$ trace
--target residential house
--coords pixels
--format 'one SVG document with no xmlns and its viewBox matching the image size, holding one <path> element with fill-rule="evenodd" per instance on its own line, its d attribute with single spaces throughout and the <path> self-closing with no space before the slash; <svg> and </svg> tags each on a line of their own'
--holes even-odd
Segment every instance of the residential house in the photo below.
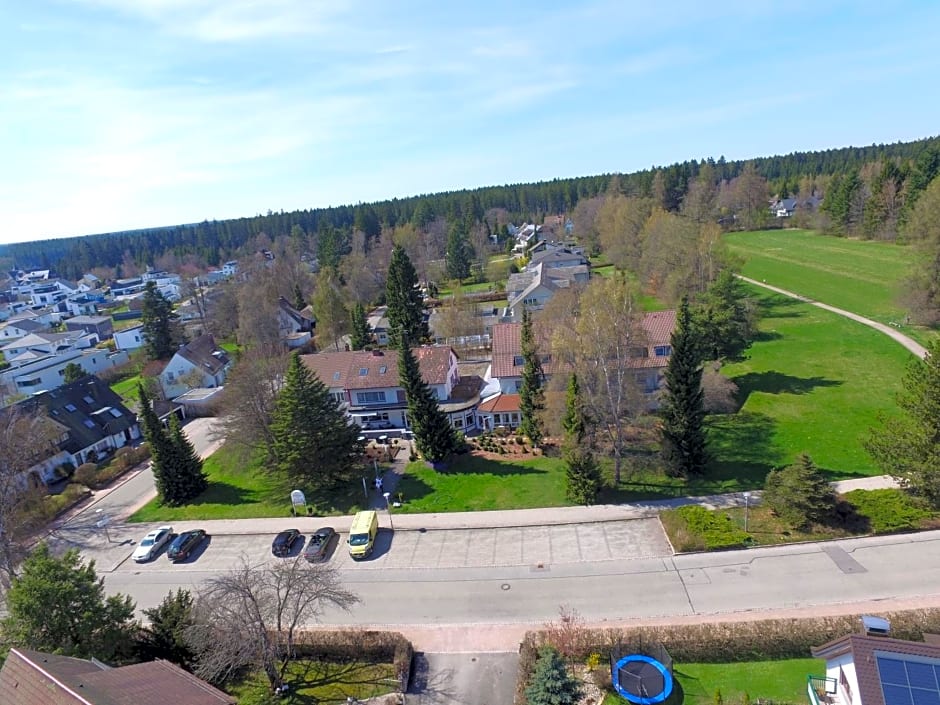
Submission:
<svg viewBox="0 0 940 705">
<path fill-rule="evenodd" d="M 810 196 L 805 198 L 783 198 L 774 200 L 770 207 L 771 213 L 777 218 L 787 218 L 792 216 L 800 209 L 809 211 L 813 211 L 817 209 L 821 203 L 821 199 L 814 196 Z"/>
<path fill-rule="evenodd" d="M 81 293 L 67 298 L 64 302 L 60 302 L 60 308 L 64 305 L 65 311 L 74 316 L 95 316 L 98 312 L 98 306 L 103 300 L 87 293 Z"/>
<path fill-rule="evenodd" d="M 527 266 L 523 272 L 510 275 L 507 285 L 507 296 L 508 304 L 505 314 L 507 320 L 521 320 L 523 307 L 532 311 L 540 311 L 559 289 L 567 288 L 575 284 L 585 284 L 590 278 L 590 268 L 586 265 L 564 266 L 552 267 L 542 261 L 533 266 Z"/>
<path fill-rule="evenodd" d="M 203 335 L 180 347 L 159 375 L 165 398 L 170 399 L 177 397 L 194 388 L 212 388 L 222 386 L 232 363 L 227 353 L 216 345 L 212 335 Z"/>
<path fill-rule="evenodd" d="M 96 337 L 81 333 L 70 332 L 72 333 L 33 333 L 3 345 L 0 349 L 7 361 L 12 363 L 19 357 L 25 353 L 38 353 L 44 355 L 54 355 L 77 349 L 84 349 L 92 347 L 98 342 Z"/>
<path fill-rule="evenodd" d="M 119 279 L 111 282 L 110 285 L 111 294 L 114 299 L 120 299 L 134 296 L 142 292 L 145 287 L 145 283 L 141 277 L 134 277 L 130 278 Z"/>
<path fill-rule="evenodd" d="M 387 346 L 389 342 L 388 334 L 389 326 L 387 315 L 387 307 L 383 306 L 375 309 L 368 314 L 367 318 L 367 322 L 372 332 L 375 342 L 381 346 Z"/>
<path fill-rule="evenodd" d="M 501 323 L 493 327 L 491 368 L 487 378 L 494 383 L 486 388 L 489 393 L 479 405 L 477 412 L 482 428 L 493 428 L 500 426 L 515 428 L 520 423 L 518 391 L 521 385 L 524 362 L 521 347 L 521 323 Z M 670 310 L 647 313 L 641 323 L 645 339 L 635 350 L 631 362 L 638 383 L 642 391 L 649 396 L 649 405 L 654 408 L 656 404 L 655 394 L 661 387 L 666 366 L 672 353 L 671 336 L 676 324 L 676 311 Z M 550 351 L 550 344 L 539 326 L 535 326 L 543 372 L 547 378 L 564 370 L 559 368 Z"/>
<path fill-rule="evenodd" d="M 47 445 L 38 445 L 29 472 L 34 484 L 54 482 L 59 477 L 55 470 L 66 462 L 76 467 L 86 462 L 96 462 L 106 457 L 115 450 L 141 437 L 136 415 L 124 406 L 119 396 L 104 382 L 94 375 L 88 375 L 77 381 L 33 396 L 11 407 L 27 411 L 43 409 L 48 420 L 56 425 Z"/>
<path fill-rule="evenodd" d="M 76 284 L 63 279 L 55 279 L 42 282 L 41 284 L 32 286 L 29 296 L 31 305 L 35 307 L 39 307 L 52 306 L 79 292 Z"/>
<path fill-rule="evenodd" d="M 353 422 L 365 429 L 406 429 L 410 427 L 406 415 L 407 401 L 404 390 L 399 386 L 398 350 L 374 350 L 370 351 L 353 351 L 323 352 L 301 356 L 302 360 L 328 388 L 334 399 L 341 403 Z M 423 379 L 428 385 L 455 428 L 473 427 L 475 423 L 473 394 L 454 393 L 461 381 L 456 353 L 449 346 L 421 346 L 413 349 Z"/>
<path fill-rule="evenodd" d="M 112 337 L 113 333 L 113 323 L 110 316 L 100 316 L 78 315 L 66 320 L 65 325 L 68 331 L 82 332 L 96 335 L 99 341 L 102 341 Z"/>
<path fill-rule="evenodd" d="M 863 617 L 864 632 L 843 636 L 811 650 L 813 657 L 826 660 L 825 675 L 810 674 L 807 688 L 810 705 L 926 705 L 940 701 L 940 635 L 924 634 L 924 642 L 916 642 L 889 637 L 890 626 L 887 621 L 876 617 Z"/>
<path fill-rule="evenodd" d="M 312 311 L 312 307 L 308 306 L 300 310 L 296 309 L 283 297 L 279 297 L 277 313 L 278 321 L 278 327 L 280 338 L 284 341 L 288 348 L 296 348 L 304 346 L 310 342 L 316 325 L 316 318 Z"/>
<path fill-rule="evenodd" d="M 26 314 L 18 314 L 0 326 L 0 338 L 8 340 L 13 340 L 21 338 L 31 334 L 46 331 L 52 326 L 48 323 L 44 322 L 37 316 Z"/>
<path fill-rule="evenodd" d="M 143 334 L 143 324 L 139 324 L 119 331 L 114 331 L 113 336 L 116 349 L 121 350 L 135 350 L 145 345 L 146 341 Z"/>
<path fill-rule="evenodd" d="M 117 667 L 111 667 L 95 659 L 87 660 L 12 647 L 0 673 L 0 688 L 4 705 L 235 705 L 237 700 L 165 659 Z"/>
<path fill-rule="evenodd" d="M 79 292 L 84 293 L 96 290 L 102 287 L 103 283 L 99 277 L 91 273 L 86 273 L 76 282 Z"/>
<path fill-rule="evenodd" d="M 521 226 L 516 228 L 510 224 L 508 227 L 510 234 L 515 238 L 515 243 L 512 249 L 513 254 L 517 256 L 522 256 L 537 242 L 542 238 L 542 226 L 538 226 L 534 224 L 525 223 Z"/>
<path fill-rule="evenodd" d="M 238 272 L 238 261 L 232 260 L 224 263 L 221 271 L 225 277 L 230 277 L 236 275 Z"/>
<path fill-rule="evenodd" d="M 589 260 L 584 256 L 583 251 L 575 251 L 566 247 L 547 247 L 534 252 L 530 257 L 525 269 L 527 269 L 542 265 L 546 268 L 563 268 L 583 266 L 589 266 Z"/>
</svg>

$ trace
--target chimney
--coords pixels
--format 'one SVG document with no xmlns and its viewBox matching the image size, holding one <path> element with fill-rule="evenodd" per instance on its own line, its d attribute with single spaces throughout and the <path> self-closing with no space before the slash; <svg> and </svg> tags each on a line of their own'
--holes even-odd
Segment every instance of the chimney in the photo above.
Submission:
<svg viewBox="0 0 940 705">
<path fill-rule="evenodd" d="M 372 356 L 375 357 L 381 357 L 383 356 L 383 352 L 381 350 L 377 349 L 373 349 L 372 352 Z"/>
<path fill-rule="evenodd" d="M 862 616 L 861 620 L 862 622 L 863 633 L 867 636 L 888 636 L 890 631 L 890 623 L 886 619 L 874 616 Z"/>
</svg>

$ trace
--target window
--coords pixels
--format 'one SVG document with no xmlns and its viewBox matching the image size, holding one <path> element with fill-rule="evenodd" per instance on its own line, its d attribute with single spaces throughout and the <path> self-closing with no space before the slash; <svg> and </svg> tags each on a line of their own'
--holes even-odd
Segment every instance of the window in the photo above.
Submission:
<svg viewBox="0 0 940 705">
<path fill-rule="evenodd" d="M 516 355 L 513 359 L 513 365 L 516 366 L 520 366 L 524 365 L 524 357 L 521 355 Z"/>
<path fill-rule="evenodd" d="M 122 416 L 121 412 L 117 409 L 113 408 L 109 408 L 108 410 L 111 415 L 115 418 L 119 418 Z"/>
<path fill-rule="evenodd" d="M 333 392 L 329 395 L 337 402 L 341 403 L 345 401 L 345 392 Z"/>
<path fill-rule="evenodd" d="M 91 396 L 87 395 L 83 397 L 84 402 L 90 405 L 93 405 L 95 400 L 91 397 Z"/>
<path fill-rule="evenodd" d="M 645 347 L 634 347 L 629 349 L 629 356 L 636 358 L 644 358 L 648 357 L 648 349 Z"/>
<path fill-rule="evenodd" d="M 94 423 L 94 422 L 89 419 L 84 419 L 83 422 L 86 427 L 90 429 L 94 429 L 96 427 Z"/>
<path fill-rule="evenodd" d="M 333 381 L 339 381 L 341 377 L 341 372 L 337 371 L 333 373 Z"/>
<path fill-rule="evenodd" d="M 357 395 L 358 402 L 361 404 L 367 404 L 384 403 L 386 400 L 384 391 L 376 391 L 374 392 L 358 392 Z"/>
<path fill-rule="evenodd" d="M 550 353 L 548 354 L 543 354 L 539 356 L 540 358 L 540 363 L 543 364 L 550 364 L 552 358 Z"/>
<path fill-rule="evenodd" d="M 655 346 L 654 351 L 656 357 L 662 357 L 671 355 L 672 350 L 670 345 L 658 345 L 660 346 Z"/>
<path fill-rule="evenodd" d="M 386 374 L 387 370 L 387 366 L 386 365 L 382 365 L 379 369 L 379 374 L 383 374 L 382 375 Z"/>
<path fill-rule="evenodd" d="M 362 376 L 367 376 L 369 371 L 368 368 L 360 368 L 359 371 L 359 375 Z"/>
<path fill-rule="evenodd" d="M 77 409 L 73 404 L 69 403 L 67 404 L 66 404 L 64 408 L 69 412 L 75 412 Z"/>
</svg>

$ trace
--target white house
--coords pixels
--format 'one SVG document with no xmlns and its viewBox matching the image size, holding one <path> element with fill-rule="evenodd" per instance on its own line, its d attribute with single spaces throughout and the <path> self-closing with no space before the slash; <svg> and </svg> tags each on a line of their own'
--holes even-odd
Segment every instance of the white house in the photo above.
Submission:
<svg viewBox="0 0 940 705">
<path fill-rule="evenodd" d="M 531 311 L 540 311 L 559 289 L 567 288 L 573 285 L 586 283 L 591 275 L 588 265 L 579 265 L 560 267 L 550 267 L 543 261 L 534 266 L 530 265 L 522 272 L 511 275 L 507 283 L 507 304 L 506 317 L 512 320 L 521 320 L 522 308 L 527 308 Z"/>
<path fill-rule="evenodd" d="M 146 344 L 146 341 L 143 334 L 143 325 L 139 324 L 119 331 L 114 331 L 113 336 L 117 350 L 134 350 L 139 348 Z"/>
<path fill-rule="evenodd" d="M 44 355 L 56 355 L 68 351 L 88 348 L 92 347 L 99 342 L 97 336 L 79 332 L 70 332 L 68 333 L 33 333 L 3 345 L 0 350 L 7 361 L 12 363 L 19 357 L 25 353 L 36 353 Z"/>
<path fill-rule="evenodd" d="M 233 276 L 238 273 L 238 263 L 235 259 L 224 263 L 221 270 L 224 276 L 229 277 Z"/>
<path fill-rule="evenodd" d="M 316 325 L 316 319 L 310 305 L 300 310 L 295 308 L 283 297 L 279 297 L 277 311 L 279 335 L 289 348 L 297 348 L 309 343 Z"/>
<path fill-rule="evenodd" d="M 214 339 L 211 335 L 203 335 L 180 347 L 160 374 L 160 378 L 166 400 L 175 398 L 194 388 L 213 388 L 223 385 L 226 375 L 232 364 L 227 353 L 216 346 Z"/>
<path fill-rule="evenodd" d="M 105 349 L 93 348 L 83 349 L 73 348 L 55 353 L 45 353 L 34 351 L 28 351 L 9 361 L 11 366 L 0 372 L 0 384 L 11 393 L 31 394 L 41 391 L 55 389 L 64 383 L 64 370 L 71 363 L 77 364 L 89 374 L 96 374 L 105 370 L 125 364 L 128 360 L 128 354 L 123 351 L 112 353 Z"/>
<path fill-rule="evenodd" d="M 12 318 L 0 327 L 0 339 L 11 340 L 15 340 L 33 333 L 37 333 L 45 331 L 49 329 L 50 325 L 37 320 L 37 317 L 28 316 Z"/>
</svg>

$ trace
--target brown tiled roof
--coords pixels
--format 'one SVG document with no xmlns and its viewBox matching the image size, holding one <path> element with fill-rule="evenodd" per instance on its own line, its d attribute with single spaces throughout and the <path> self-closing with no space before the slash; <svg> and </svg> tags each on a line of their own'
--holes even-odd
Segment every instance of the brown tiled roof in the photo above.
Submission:
<svg viewBox="0 0 940 705">
<path fill-rule="evenodd" d="M 514 377 L 521 377 L 523 364 L 514 364 L 521 355 L 521 323 L 503 323 L 492 326 L 492 367 L 491 376 L 495 378 Z M 669 344 L 676 321 L 676 312 L 672 310 L 647 313 L 641 321 L 650 351 L 654 346 Z M 637 357 L 632 365 L 637 368 L 648 368 L 665 367 L 668 362 L 668 357 L 657 357 L 652 354 L 644 358 Z M 536 322 L 535 329 L 536 337 L 540 338 L 540 353 L 544 355 L 551 351 L 547 330 L 541 329 Z M 555 361 L 551 360 L 542 363 L 543 371 L 547 376 L 557 372 Z"/>
<path fill-rule="evenodd" d="M 940 645 L 909 641 L 879 636 L 870 636 L 862 634 L 851 634 L 829 642 L 821 646 L 811 649 L 812 657 L 830 660 L 846 654 L 851 654 L 854 664 L 858 687 L 857 698 L 865 705 L 885 705 L 884 697 L 874 652 L 881 653 L 940 659 Z"/>
<path fill-rule="evenodd" d="M 501 393 L 488 399 L 478 406 L 478 412 L 487 413 L 495 413 L 516 412 L 520 411 L 520 395 L 512 393 Z"/>
<path fill-rule="evenodd" d="M 376 350 L 374 351 L 353 351 L 323 352 L 301 356 L 301 360 L 330 388 L 359 389 L 367 389 L 399 387 L 398 350 Z M 427 384 L 442 384 L 446 382 L 452 350 L 449 346 L 425 346 L 413 349 L 423 378 Z"/>
<path fill-rule="evenodd" d="M 234 699 L 173 664 L 161 660 L 116 668 L 112 668 L 90 661 L 20 649 L 12 649 L 0 674 L 0 692 L 3 696 L 3 705 L 169 705 L 234 705 Z"/>
</svg>

